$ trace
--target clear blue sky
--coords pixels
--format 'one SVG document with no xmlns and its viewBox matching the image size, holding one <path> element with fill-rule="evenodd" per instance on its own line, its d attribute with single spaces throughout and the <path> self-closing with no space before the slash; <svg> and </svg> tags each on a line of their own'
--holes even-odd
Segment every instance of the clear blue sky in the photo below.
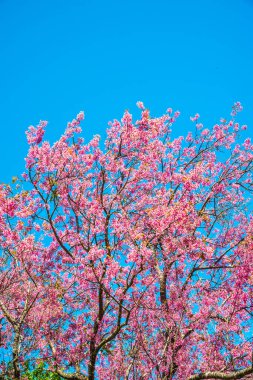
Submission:
<svg viewBox="0 0 253 380">
<path fill-rule="evenodd" d="M 71 120 L 81 109 L 86 113 L 84 137 L 88 139 L 98 133 L 104 137 L 108 120 L 121 117 L 123 110 L 128 109 L 137 115 L 135 103 L 141 99 L 154 115 L 158 116 L 170 106 L 181 111 L 182 117 L 178 124 L 179 134 L 185 133 L 191 126 L 189 116 L 197 112 L 201 114 L 201 121 L 207 126 L 215 122 L 221 116 L 228 117 L 233 101 L 242 101 L 245 110 L 239 119 L 249 125 L 249 134 L 253 134 L 253 0 L 104 0 L 0 0 L 0 71 L 1 75 L 0 88 L 1 131 L 0 148 L 0 182 L 6 182 L 23 171 L 27 147 L 24 133 L 28 125 L 35 124 L 41 119 L 49 121 L 46 138 L 53 142 L 62 134 L 67 121 Z"/>
</svg>

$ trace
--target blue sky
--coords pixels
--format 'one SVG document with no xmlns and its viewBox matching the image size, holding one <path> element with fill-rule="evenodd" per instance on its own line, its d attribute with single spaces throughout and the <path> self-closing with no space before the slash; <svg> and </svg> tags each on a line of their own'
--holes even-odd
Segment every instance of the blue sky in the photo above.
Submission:
<svg viewBox="0 0 253 380">
<path fill-rule="evenodd" d="M 135 102 L 141 99 L 155 117 L 160 115 L 170 106 L 181 111 L 182 116 L 177 124 L 178 134 L 183 134 L 191 128 L 190 115 L 200 113 L 202 122 L 208 127 L 222 117 L 228 117 L 232 103 L 239 100 L 245 108 L 239 120 L 249 125 L 248 135 L 253 135 L 253 0 L 115 0 L 111 1 L 71 0 L 0 0 L 0 100 L 1 122 L 0 157 L 0 182 L 6 182 L 23 171 L 27 146 L 24 132 L 29 125 L 38 123 L 40 119 L 49 121 L 46 138 L 53 142 L 61 135 L 67 122 L 81 110 L 85 110 L 84 136 L 87 140 L 99 132 L 104 138 L 108 120 L 120 118 L 126 108 L 138 116 Z"/>
</svg>

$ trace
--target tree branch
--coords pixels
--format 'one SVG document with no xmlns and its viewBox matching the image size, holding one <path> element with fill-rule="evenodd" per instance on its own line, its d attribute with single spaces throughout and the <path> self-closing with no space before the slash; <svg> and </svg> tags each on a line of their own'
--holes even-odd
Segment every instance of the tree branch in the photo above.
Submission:
<svg viewBox="0 0 253 380">
<path fill-rule="evenodd" d="M 188 380 L 193 380 L 212 379 L 218 379 L 233 380 L 242 379 L 246 376 L 253 373 L 253 366 L 249 367 L 248 367 L 242 370 L 237 371 L 228 373 L 223 373 L 218 371 L 201 373 L 199 374 L 193 375 L 188 378 Z"/>
</svg>

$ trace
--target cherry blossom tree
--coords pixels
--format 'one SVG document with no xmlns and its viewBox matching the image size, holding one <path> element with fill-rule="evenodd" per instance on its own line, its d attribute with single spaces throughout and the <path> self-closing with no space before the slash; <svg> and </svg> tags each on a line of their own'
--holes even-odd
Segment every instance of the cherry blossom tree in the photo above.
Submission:
<svg viewBox="0 0 253 380">
<path fill-rule="evenodd" d="M 239 102 L 234 104 L 230 121 L 223 120 L 207 130 L 200 122 L 198 114 L 191 118 L 194 127 L 186 136 L 172 137 L 171 130 L 180 113 L 169 109 L 162 117 L 152 117 L 142 103 L 138 102 L 142 117 L 134 123 L 129 112 L 125 112 L 121 121 L 116 120 L 110 123 L 104 149 L 100 147 L 100 138 L 96 135 L 87 145 L 80 136 L 83 117 L 82 111 L 67 127 L 65 132 L 54 145 L 44 140 L 45 121 L 27 131 L 29 150 L 26 160 L 26 170 L 21 178 L 13 178 L 13 185 L 0 185 L 0 243 L 1 247 L 0 298 L 0 379 L 30 379 L 26 370 L 42 365 L 43 377 L 75 380 L 118 379 L 200 380 L 205 379 L 250 379 L 253 375 L 252 319 L 253 273 L 253 221 L 251 209 L 253 162 L 252 144 L 249 138 L 243 141 L 241 136 L 245 127 L 236 123 L 236 115 L 242 108 Z"/>
</svg>

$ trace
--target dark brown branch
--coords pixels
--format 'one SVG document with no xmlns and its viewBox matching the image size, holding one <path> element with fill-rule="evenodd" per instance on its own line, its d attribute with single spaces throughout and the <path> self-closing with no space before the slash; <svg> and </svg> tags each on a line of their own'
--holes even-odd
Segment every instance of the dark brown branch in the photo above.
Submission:
<svg viewBox="0 0 253 380">
<path fill-rule="evenodd" d="M 242 370 L 237 371 L 228 373 L 223 373 L 218 371 L 208 372 L 198 374 L 190 376 L 188 379 L 189 380 L 194 380 L 211 379 L 215 379 L 234 380 L 246 378 L 244 377 L 253 373 L 253 367 L 251 366 L 252 367 L 248 367 Z"/>
</svg>

